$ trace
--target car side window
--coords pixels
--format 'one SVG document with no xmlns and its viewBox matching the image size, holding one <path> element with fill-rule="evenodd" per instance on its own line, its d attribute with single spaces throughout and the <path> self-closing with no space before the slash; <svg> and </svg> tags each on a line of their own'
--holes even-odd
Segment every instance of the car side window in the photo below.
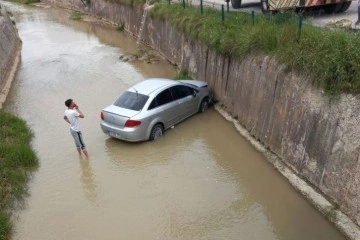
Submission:
<svg viewBox="0 0 360 240">
<path fill-rule="evenodd" d="M 168 103 L 174 100 L 168 88 L 157 95 L 150 104 L 148 109 L 150 110 L 157 107 Z"/>
<path fill-rule="evenodd" d="M 156 98 L 154 98 L 150 105 L 149 104 L 148 110 L 150 110 L 156 108 L 158 106 Z"/>
<path fill-rule="evenodd" d="M 186 97 L 190 95 L 192 95 L 194 90 L 190 87 L 181 85 L 179 85 L 171 88 L 171 92 L 173 93 L 174 97 L 176 100 L 179 99 Z"/>
</svg>

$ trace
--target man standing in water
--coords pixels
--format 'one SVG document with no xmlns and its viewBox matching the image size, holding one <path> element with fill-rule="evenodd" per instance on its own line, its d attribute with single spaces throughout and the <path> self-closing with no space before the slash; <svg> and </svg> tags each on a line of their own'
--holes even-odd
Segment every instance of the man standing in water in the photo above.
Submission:
<svg viewBox="0 0 360 240">
<path fill-rule="evenodd" d="M 65 102 L 65 106 L 69 108 L 65 110 L 64 119 L 64 120 L 70 124 L 70 132 L 74 139 L 77 150 L 79 154 L 80 157 L 82 153 L 83 152 L 87 158 L 88 154 L 86 149 L 85 146 L 80 129 L 79 119 L 77 118 L 84 118 L 84 115 L 77 105 L 73 100 L 74 99 L 67 99 Z"/>
</svg>

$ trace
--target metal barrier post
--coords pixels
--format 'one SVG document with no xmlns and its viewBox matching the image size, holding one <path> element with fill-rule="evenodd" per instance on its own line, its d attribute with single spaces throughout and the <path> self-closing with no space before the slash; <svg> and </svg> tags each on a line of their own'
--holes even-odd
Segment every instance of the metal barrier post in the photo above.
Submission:
<svg viewBox="0 0 360 240">
<path fill-rule="evenodd" d="M 222 22 L 224 22 L 224 6 L 222 3 L 221 7 L 222 11 L 221 10 L 222 16 Z"/>
<path fill-rule="evenodd" d="M 252 12 L 252 24 L 254 27 L 254 9 Z"/>
<path fill-rule="evenodd" d="M 229 12 L 229 4 L 230 0 L 223 0 L 226 2 L 227 6 L 227 12 Z"/>
<path fill-rule="evenodd" d="M 297 38 L 297 42 L 300 42 L 301 33 L 302 25 L 302 17 L 303 16 L 299 15 L 298 20 L 298 31 Z"/>
<path fill-rule="evenodd" d="M 200 0 L 200 4 L 201 14 L 203 14 L 203 0 Z"/>
</svg>

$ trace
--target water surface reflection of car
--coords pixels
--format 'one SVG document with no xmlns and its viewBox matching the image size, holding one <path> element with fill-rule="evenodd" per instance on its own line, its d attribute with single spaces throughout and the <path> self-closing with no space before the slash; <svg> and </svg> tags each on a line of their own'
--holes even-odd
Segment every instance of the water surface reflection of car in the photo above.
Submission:
<svg viewBox="0 0 360 240">
<path fill-rule="evenodd" d="M 139 141 L 154 140 L 161 136 L 165 130 L 171 127 L 198 112 L 204 112 L 208 107 L 211 101 L 210 91 L 206 82 L 198 80 L 175 80 L 156 78 L 148 79 L 136 84 L 128 89 L 112 104 L 102 110 L 100 124 L 102 131 L 112 137 L 131 142 Z"/>
</svg>

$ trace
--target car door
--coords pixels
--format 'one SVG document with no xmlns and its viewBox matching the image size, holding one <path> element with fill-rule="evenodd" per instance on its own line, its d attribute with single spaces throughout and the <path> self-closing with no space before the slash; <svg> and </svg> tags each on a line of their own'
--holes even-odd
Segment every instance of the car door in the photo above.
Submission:
<svg viewBox="0 0 360 240">
<path fill-rule="evenodd" d="M 194 94 L 194 89 L 188 86 L 182 85 L 178 85 L 176 86 L 175 86 L 170 89 L 174 97 L 175 101 L 177 101 L 179 107 L 180 113 L 179 121 L 180 121 L 192 115 L 197 112 L 198 104 L 198 100 L 196 96 Z"/>
<path fill-rule="evenodd" d="M 165 126 L 165 128 L 168 128 L 172 126 L 177 123 L 179 118 L 180 114 L 178 107 L 178 104 L 174 99 L 169 89 L 166 89 L 159 93 L 153 100 L 149 106 L 148 110 L 153 112 L 154 116 L 154 118 L 160 118 L 163 122 Z"/>
</svg>

